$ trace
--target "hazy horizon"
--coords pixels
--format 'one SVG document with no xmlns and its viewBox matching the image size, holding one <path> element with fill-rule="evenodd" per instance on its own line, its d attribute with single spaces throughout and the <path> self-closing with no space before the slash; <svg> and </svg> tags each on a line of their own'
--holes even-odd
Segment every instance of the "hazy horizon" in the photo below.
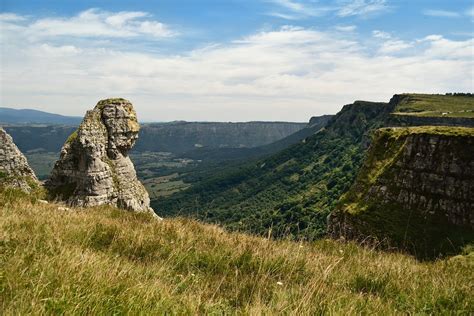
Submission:
<svg viewBox="0 0 474 316">
<path fill-rule="evenodd" d="M 306 122 L 313 116 L 336 113 L 345 105 L 357 100 L 388 102 L 393 94 L 413 92 L 422 93 L 473 92 L 474 88 L 473 27 L 474 11 L 472 2 L 463 0 L 452 3 L 440 1 L 340 0 L 333 1 L 289 0 L 227 1 L 223 2 L 183 0 L 139 3 L 127 1 L 88 0 L 77 3 L 58 1 L 42 3 L 20 0 L 5 0 L 0 7 L 1 58 L 0 101 L 1 107 L 33 109 L 70 116 L 82 116 L 102 98 L 121 97 L 131 100 L 142 122 L 195 121 L 218 121 L 222 122 L 273 121 Z"/>
</svg>

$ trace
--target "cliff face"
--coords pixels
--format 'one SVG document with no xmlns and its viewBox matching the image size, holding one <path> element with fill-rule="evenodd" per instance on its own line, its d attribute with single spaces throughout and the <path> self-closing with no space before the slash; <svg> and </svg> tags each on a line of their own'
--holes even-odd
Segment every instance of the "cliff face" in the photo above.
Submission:
<svg viewBox="0 0 474 316">
<path fill-rule="evenodd" d="M 196 148 L 251 148 L 272 143 L 288 136 L 306 127 L 306 123 L 274 122 L 253 122 L 231 123 L 207 122 L 171 122 L 169 123 L 160 123 L 146 124 L 143 128 L 140 134 L 140 140 L 137 144 L 135 150 L 140 151 L 164 151 L 176 153 L 181 153 L 190 151 Z"/>
<path fill-rule="evenodd" d="M 378 130 L 370 147 L 363 166 L 354 185 L 341 199 L 338 208 L 328 217 L 328 233 L 334 237 L 342 236 L 350 239 L 383 241 L 387 245 L 405 248 L 428 256 L 446 252 L 455 252 L 458 247 L 474 240 L 474 167 L 474 128 L 424 127 L 412 128 L 387 128 Z"/>
<path fill-rule="evenodd" d="M 0 185 L 5 186 L 9 186 L 19 188 L 24 191 L 29 192 L 39 187 L 39 183 L 33 171 L 29 166 L 25 157 L 19 150 L 9 135 L 0 126 Z"/>
<path fill-rule="evenodd" d="M 64 200 L 70 205 L 79 206 L 92 206 L 106 204 L 114 205 L 120 208 L 137 211 L 152 211 L 149 205 L 149 196 L 142 184 L 138 181 L 134 167 L 128 155 L 129 150 L 133 147 L 138 137 L 139 126 L 135 112 L 131 103 L 123 99 L 108 99 L 99 102 L 93 110 L 88 111 L 78 130 L 69 137 L 62 149 L 60 159 L 55 165 L 51 176 L 46 185 L 52 196 Z"/>
</svg>

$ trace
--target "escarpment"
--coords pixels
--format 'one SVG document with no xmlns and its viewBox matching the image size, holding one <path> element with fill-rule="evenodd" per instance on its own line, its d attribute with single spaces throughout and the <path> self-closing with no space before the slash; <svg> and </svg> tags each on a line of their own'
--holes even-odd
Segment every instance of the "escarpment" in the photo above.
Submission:
<svg viewBox="0 0 474 316">
<path fill-rule="evenodd" d="M 24 191 L 29 192 L 39 187 L 39 182 L 33 171 L 28 164 L 27 160 L 14 143 L 10 135 L 8 135 L 0 126 L 0 186 L 5 186 L 18 188 Z"/>
<path fill-rule="evenodd" d="M 368 151 L 365 162 L 353 186 L 341 199 L 338 208 L 328 217 L 328 233 L 333 237 L 342 237 L 364 241 L 375 241 L 412 251 L 421 256 L 428 256 L 455 252 L 464 245 L 474 240 L 474 163 L 474 128 L 448 127 L 426 127 L 386 128 L 376 131 L 374 139 Z"/>
<path fill-rule="evenodd" d="M 92 111 L 88 111 L 78 129 L 68 139 L 62 148 L 60 158 L 55 165 L 46 186 L 52 197 L 66 201 L 69 205 L 78 206 L 93 206 L 107 204 L 128 210 L 153 212 L 149 205 L 150 201 L 147 191 L 137 178 L 133 164 L 128 156 L 129 151 L 135 143 L 138 137 L 139 127 L 136 114 L 131 103 L 123 99 L 107 99 L 99 102 Z"/>
</svg>

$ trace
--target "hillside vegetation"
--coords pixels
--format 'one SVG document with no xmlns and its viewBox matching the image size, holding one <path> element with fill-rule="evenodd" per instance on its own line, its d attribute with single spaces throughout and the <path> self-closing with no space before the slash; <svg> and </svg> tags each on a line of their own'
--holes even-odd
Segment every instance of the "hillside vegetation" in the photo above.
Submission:
<svg viewBox="0 0 474 316">
<path fill-rule="evenodd" d="M 201 219 L 211 223 L 220 223 L 231 229 L 245 231 L 263 235 L 270 234 L 275 237 L 290 236 L 307 239 L 317 239 L 326 233 L 326 217 L 339 198 L 351 185 L 362 161 L 366 145 L 369 140 L 369 131 L 380 126 L 390 110 L 389 104 L 358 101 L 353 104 L 345 106 L 336 116 L 331 119 L 325 128 L 301 142 L 269 157 L 231 168 L 224 169 L 217 172 L 186 190 L 152 202 L 152 207 L 163 216 L 187 215 Z"/>
<path fill-rule="evenodd" d="M 474 263 L 472 254 L 434 262 L 418 262 L 411 257 L 395 253 L 385 253 L 363 248 L 354 244 L 325 240 L 310 243 L 272 240 L 227 232 L 215 226 L 201 224 L 188 219 L 178 219 L 159 221 L 145 214 L 130 213 L 107 207 L 67 210 L 56 204 L 45 204 L 15 191 L 0 192 L 0 309 L 4 315 L 15 314 L 245 314 L 363 314 L 467 314 L 474 310 Z"/>
<path fill-rule="evenodd" d="M 219 223 L 230 229 L 277 237 L 289 236 L 293 238 L 318 239 L 326 233 L 328 215 L 335 207 L 339 199 L 352 185 L 361 166 L 375 130 L 381 127 L 404 125 L 454 125 L 471 124 L 469 116 L 474 107 L 474 97 L 470 95 L 435 95 L 403 94 L 394 96 L 389 103 L 380 103 L 360 101 L 347 105 L 318 132 L 307 137 L 304 141 L 265 158 L 228 168 L 218 169 L 186 190 L 152 201 L 152 207 L 164 216 L 174 216 L 179 215 L 195 217 L 210 223 Z M 425 115 L 437 113 L 442 117 L 437 118 L 402 115 L 402 111 L 416 115 Z M 401 122 L 392 118 L 410 118 Z"/>
<path fill-rule="evenodd" d="M 404 94 L 395 109 L 393 114 L 397 114 L 430 117 L 459 117 L 474 118 L 474 95 L 440 95 L 418 94 Z"/>
</svg>

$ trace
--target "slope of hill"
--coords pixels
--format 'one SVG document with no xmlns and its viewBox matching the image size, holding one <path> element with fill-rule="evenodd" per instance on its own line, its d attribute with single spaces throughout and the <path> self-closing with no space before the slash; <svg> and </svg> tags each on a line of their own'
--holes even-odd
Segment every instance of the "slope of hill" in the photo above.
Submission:
<svg viewBox="0 0 474 316">
<path fill-rule="evenodd" d="M 65 116 L 41 111 L 29 109 L 14 109 L 10 108 L 0 107 L 0 123 L 19 124 L 35 123 L 40 124 L 55 124 L 72 125 L 76 125 L 80 123 L 82 119 L 81 117 Z"/>
<path fill-rule="evenodd" d="M 324 129 L 300 143 L 270 157 L 235 168 L 220 170 L 216 174 L 184 191 L 153 202 L 152 206 L 165 216 L 185 215 L 195 217 L 213 223 L 220 223 L 229 228 L 265 235 L 270 233 L 274 236 L 290 236 L 313 239 L 322 236 L 326 229 L 326 217 L 336 204 L 341 195 L 350 187 L 361 164 L 370 141 L 371 134 L 376 128 L 384 126 L 403 125 L 472 125 L 474 121 L 468 112 L 459 112 L 456 118 L 446 117 L 423 117 L 422 121 L 412 120 L 394 120 L 393 117 L 402 117 L 392 112 L 399 110 L 410 99 L 420 95 L 395 95 L 388 104 L 357 101 L 353 104 L 345 106 L 327 125 Z M 451 96 L 423 95 L 424 102 L 434 102 L 437 109 L 441 109 L 442 103 L 451 108 L 451 103 L 461 99 L 463 109 L 474 104 L 474 98 L 466 96 Z"/>
<path fill-rule="evenodd" d="M 53 203 L 45 204 L 15 191 L 0 191 L 0 309 L 4 315 L 49 314 L 96 314 L 100 315 L 123 314 L 286 314 L 308 315 L 331 314 L 469 314 L 474 308 L 472 285 L 474 274 L 472 254 L 434 262 L 419 262 L 403 254 L 379 252 L 348 243 L 326 240 L 311 243 L 271 240 L 234 233 L 228 233 L 219 228 L 184 219 L 157 221 L 150 216 L 122 211 L 107 207 L 84 209 L 68 209 Z"/>
<path fill-rule="evenodd" d="M 339 196 L 350 186 L 360 165 L 368 138 L 368 131 L 383 124 L 383 120 L 391 108 L 388 104 L 358 101 L 353 104 L 347 105 L 328 123 L 327 127 L 304 141 L 268 158 L 229 169 L 168 198 L 155 201 L 152 205 L 164 216 L 189 215 L 213 223 L 221 223 L 230 228 L 265 235 L 270 231 L 273 236 L 289 235 L 312 239 L 322 236 L 325 232 L 326 217 Z"/>
</svg>

